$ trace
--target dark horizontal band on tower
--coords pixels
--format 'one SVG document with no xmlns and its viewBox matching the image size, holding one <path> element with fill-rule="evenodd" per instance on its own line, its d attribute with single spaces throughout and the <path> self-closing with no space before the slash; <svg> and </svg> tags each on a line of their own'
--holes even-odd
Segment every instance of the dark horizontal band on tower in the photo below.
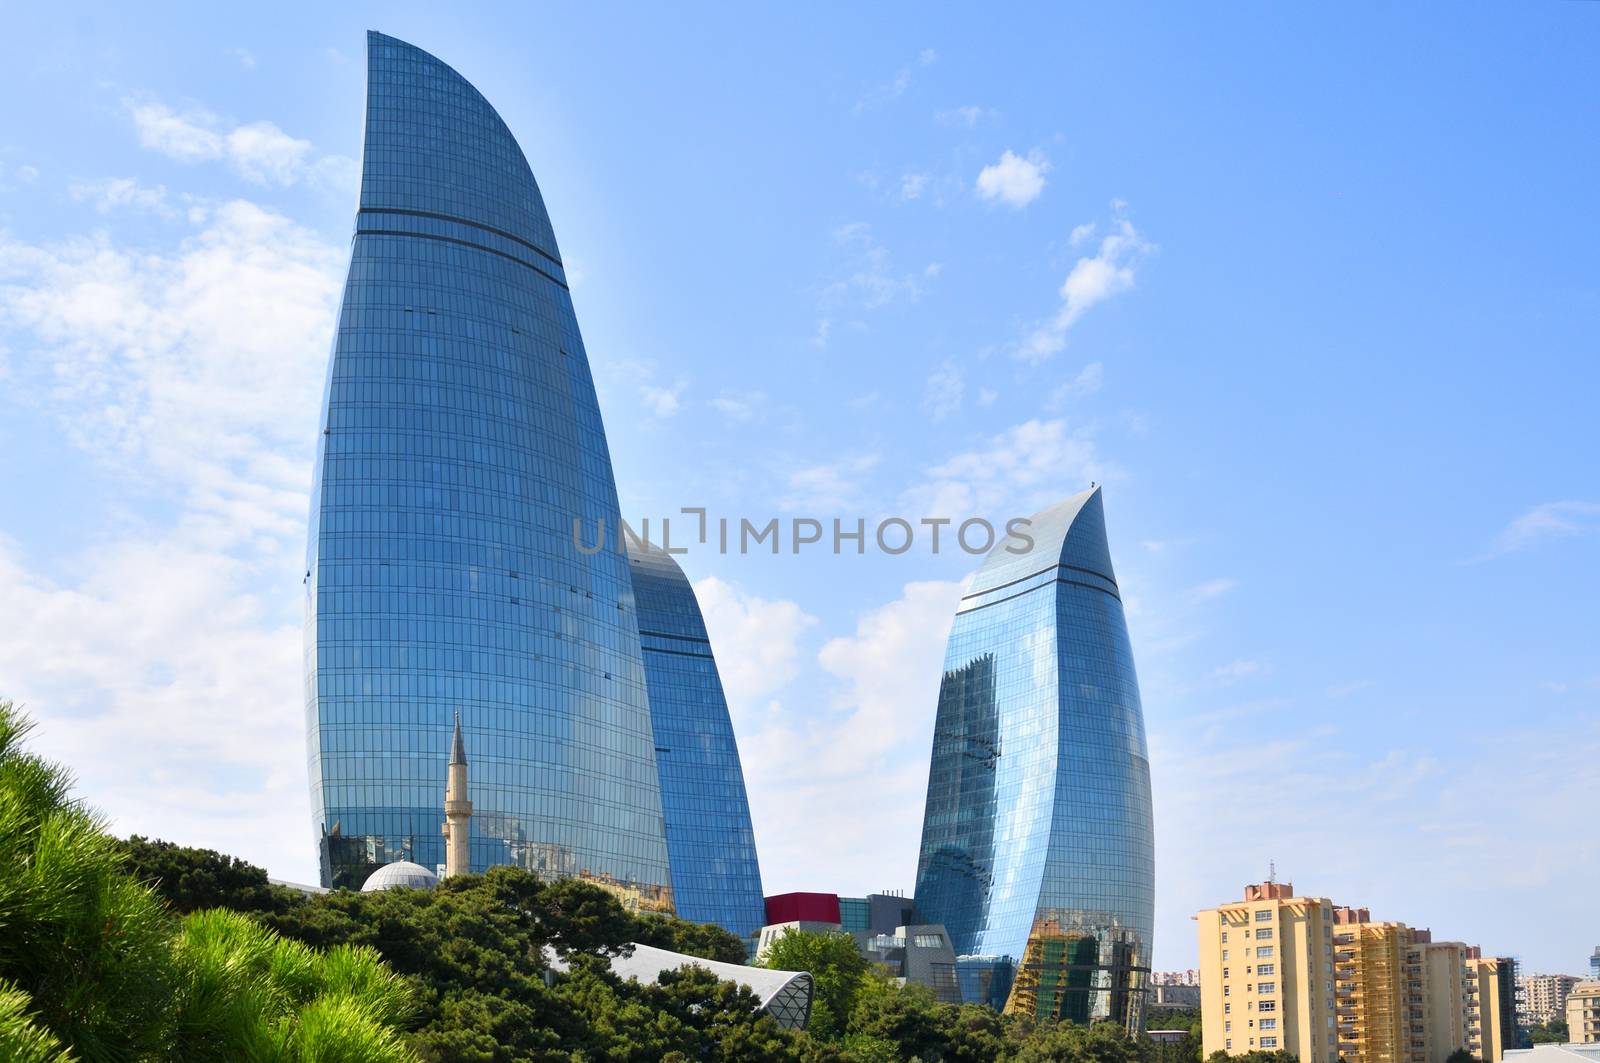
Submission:
<svg viewBox="0 0 1600 1063">
<path fill-rule="evenodd" d="M 533 263 L 513 254 L 470 241 L 442 235 L 406 230 L 384 229 L 366 229 L 358 227 L 355 235 L 371 235 L 409 237 L 443 242 L 489 253 L 524 266 L 530 269 L 554 283 L 564 290 L 570 291 L 566 283 Z"/>
<path fill-rule="evenodd" d="M 1097 591 L 1112 598 L 1120 603 L 1120 594 L 1098 585 L 1058 576 L 1054 579 L 996 600 L 978 605 L 958 608 L 957 615 L 962 615 L 984 609 L 1016 599 L 1038 590 L 1057 584 L 1067 584 Z"/>
<path fill-rule="evenodd" d="M 381 207 L 360 207 L 358 211 L 358 217 L 363 214 L 388 214 L 427 218 L 449 222 L 483 230 L 526 247 L 558 266 L 564 268 L 564 264 L 559 258 L 533 243 L 504 230 L 469 219 L 450 214 L 412 209 Z"/>
<path fill-rule="evenodd" d="M 1115 579 L 1095 570 L 1060 562 L 1053 565 L 1047 565 L 1031 573 L 980 591 L 973 592 L 962 597 L 962 601 L 983 596 L 1036 577 L 1053 569 L 1063 569 L 1084 573 L 1110 582 L 1113 587 L 1117 586 Z"/>
</svg>

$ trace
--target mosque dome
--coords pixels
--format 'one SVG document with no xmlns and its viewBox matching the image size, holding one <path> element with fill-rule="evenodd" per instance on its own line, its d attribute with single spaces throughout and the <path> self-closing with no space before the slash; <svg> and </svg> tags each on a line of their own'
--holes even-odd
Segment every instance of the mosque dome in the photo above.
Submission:
<svg viewBox="0 0 1600 1063">
<path fill-rule="evenodd" d="M 381 866 L 369 876 L 361 888 L 362 892 L 370 892 L 398 888 L 430 889 L 439 883 L 435 873 L 420 865 L 407 861 L 400 861 Z"/>
</svg>

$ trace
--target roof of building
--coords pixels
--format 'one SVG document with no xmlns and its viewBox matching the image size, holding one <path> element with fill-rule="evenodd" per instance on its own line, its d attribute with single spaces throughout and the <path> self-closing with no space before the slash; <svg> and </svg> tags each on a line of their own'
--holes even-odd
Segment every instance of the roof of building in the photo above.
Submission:
<svg viewBox="0 0 1600 1063">
<path fill-rule="evenodd" d="M 428 889 L 437 885 L 438 879 L 435 873 L 420 865 L 409 861 L 399 861 L 381 866 L 369 876 L 361 888 L 362 893 L 397 888 L 409 888 Z"/>
<path fill-rule="evenodd" d="M 1509 1049 L 1504 1052 L 1504 1060 L 1514 1063 L 1581 1063 L 1600 1063 L 1600 1043 L 1581 1044 L 1577 1043 L 1555 1044 L 1546 1042 L 1527 1049 Z"/>
<path fill-rule="evenodd" d="M 804 1028 L 809 1018 L 813 986 L 811 974 L 804 972 L 781 971 L 710 960 L 631 942 L 631 955 L 609 957 L 611 971 L 620 977 L 643 981 L 655 981 L 664 973 L 689 965 L 704 967 L 720 979 L 744 986 L 760 999 L 762 1008 L 782 1026 L 799 1029 Z M 568 965 L 552 950 L 546 950 L 546 957 L 551 968 L 564 973 Z"/>
</svg>

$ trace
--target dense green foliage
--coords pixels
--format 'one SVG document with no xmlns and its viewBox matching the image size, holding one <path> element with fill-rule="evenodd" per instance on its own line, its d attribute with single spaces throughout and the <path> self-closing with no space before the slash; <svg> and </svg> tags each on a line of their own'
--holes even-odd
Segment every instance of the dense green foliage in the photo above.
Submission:
<svg viewBox="0 0 1600 1063">
<path fill-rule="evenodd" d="M 1458 1048 L 1446 1057 L 1445 1063 L 1481 1063 L 1478 1057 L 1474 1056 L 1467 1048 Z"/>
<path fill-rule="evenodd" d="M 29 725 L 9 702 L 0 701 L 0 1059 L 60 1063 L 70 1061 L 221 1060 L 404 1063 L 416 1059 L 397 1026 L 410 1012 L 410 991 L 367 949 L 348 947 L 321 953 L 280 936 L 242 914 L 217 910 L 178 916 L 153 890 L 126 872 L 124 847 L 109 836 L 98 818 L 70 799 L 70 778 L 64 770 L 21 750 Z"/>
<path fill-rule="evenodd" d="M 154 1060 L 352 1063 L 509 1063 L 586 1060 L 841 1063 L 1044 1063 L 1195 1063 L 1199 1049 L 1131 1040 L 1115 1027 L 1039 1026 L 977 1006 L 941 1004 L 923 987 L 903 987 L 861 957 L 849 935 L 791 933 L 780 940 L 766 962 L 779 969 L 811 971 L 817 989 L 808 1032 L 781 1029 L 748 990 L 689 965 L 647 986 L 615 977 L 604 959 L 637 943 L 734 963 L 744 961 L 744 943 L 717 927 L 628 913 L 611 893 L 578 881 L 547 882 L 511 867 L 447 880 L 431 891 L 337 892 L 310 897 L 269 883 L 263 870 L 222 854 L 139 838 L 115 842 L 96 819 L 68 800 L 68 779 L 60 770 L 19 752 L 24 723 L 0 702 L 0 1059 L 29 1063 Z M 563 957 L 566 973 L 550 970 L 552 954 Z M 1246 1063 L 1281 1063 L 1274 1053 Z"/>
<path fill-rule="evenodd" d="M 1553 1019 L 1548 1022 L 1532 1024 L 1524 1028 L 1523 1034 L 1528 1046 L 1544 1043 L 1566 1043 L 1569 1039 L 1569 1030 L 1567 1022 L 1562 1019 Z"/>
</svg>

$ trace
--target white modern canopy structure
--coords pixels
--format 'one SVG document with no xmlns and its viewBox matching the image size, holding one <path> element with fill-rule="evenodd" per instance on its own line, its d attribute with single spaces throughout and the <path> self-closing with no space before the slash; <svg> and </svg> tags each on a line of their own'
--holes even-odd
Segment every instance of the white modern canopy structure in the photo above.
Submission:
<svg viewBox="0 0 1600 1063">
<path fill-rule="evenodd" d="M 689 965 L 702 967 L 721 979 L 741 985 L 760 999 L 762 1009 L 785 1028 L 803 1029 L 808 1022 L 813 992 L 813 981 L 810 973 L 773 970 L 710 960 L 631 942 L 631 955 L 609 957 L 611 971 L 620 977 L 643 982 L 654 982 L 664 973 Z M 547 949 L 546 956 L 549 967 L 564 974 L 569 966 L 552 950 Z"/>
</svg>

